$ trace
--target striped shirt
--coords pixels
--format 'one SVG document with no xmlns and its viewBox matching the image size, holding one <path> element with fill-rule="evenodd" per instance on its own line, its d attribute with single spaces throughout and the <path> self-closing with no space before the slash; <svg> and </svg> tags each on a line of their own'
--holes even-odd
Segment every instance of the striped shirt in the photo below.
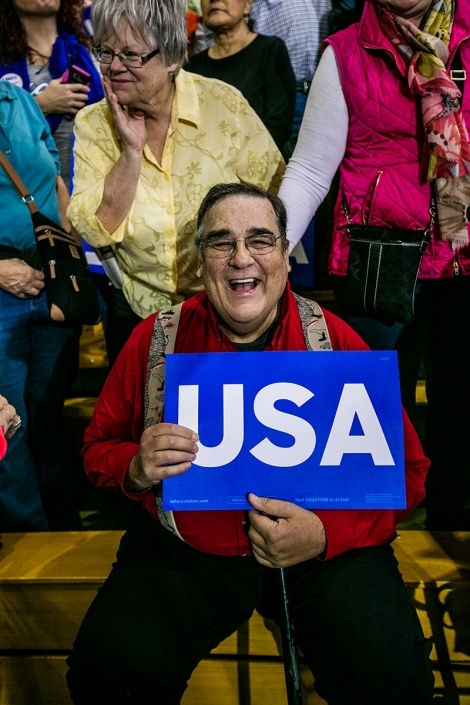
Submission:
<svg viewBox="0 0 470 705">
<path fill-rule="evenodd" d="M 311 81 L 317 65 L 323 39 L 328 35 L 328 21 L 331 8 L 331 0 L 254 0 L 250 15 L 255 23 L 255 31 L 262 34 L 274 35 L 282 38 L 287 47 L 297 82 Z"/>
</svg>

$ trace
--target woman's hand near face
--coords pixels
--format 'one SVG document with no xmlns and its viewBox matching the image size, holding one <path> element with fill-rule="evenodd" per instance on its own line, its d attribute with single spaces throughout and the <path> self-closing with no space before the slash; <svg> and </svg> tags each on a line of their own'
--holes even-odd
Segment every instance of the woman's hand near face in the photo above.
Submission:
<svg viewBox="0 0 470 705">
<path fill-rule="evenodd" d="M 121 140 L 122 151 L 118 159 L 105 178 L 103 196 L 101 203 L 95 213 L 104 228 L 112 235 L 128 215 L 133 203 L 140 173 L 143 150 L 147 140 L 147 133 L 144 112 L 136 110 L 130 113 L 124 109 L 119 103 L 116 95 L 112 90 L 109 78 L 103 77 L 103 85 L 108 105 L 114 120 L 115 128 Z"/>
<path fill-rule="evenodd" d="M 123 148 L 141 155 L 147 141 L 147 131 L 145 121 L 145 113 L 141 110 L 125 110 L 118 100 L 117 95 L 112 91 L 111 83 L 108 77 L 103 77 L 103 85 L 107 101 L 114 120 L 115 127 L 120 137 Z"/>
<path fill-rule="evenodd" d="M 197 443 L 199 436 L 190 429 L 176 424 L 160 423 L 146 429 L 142 434 L 140 450 L 130 463 L 125 485 L 129 491 L 138 492 L 160 484 L 163 479 L 186 472 L 190 468 L 198 450 Z"/>
<path fill-rule="evenodd" d="M 119 158 L 105 178 L 104 189 L 102 201 L 95 214 L 105 229 L 112 234 L 119 226 L 127 216 L 132 206 L 139 177 L 143 152 L 147 139 L 147 132 L 144 112 L 140 110 L 128 111 L 119 103 L 116 95 L 112 89 L 109 77 L 103 77 L 103 85 L 108 105 L 113 117 L 115 128 L 120 137 L 122 150 Z"/>
</svg>

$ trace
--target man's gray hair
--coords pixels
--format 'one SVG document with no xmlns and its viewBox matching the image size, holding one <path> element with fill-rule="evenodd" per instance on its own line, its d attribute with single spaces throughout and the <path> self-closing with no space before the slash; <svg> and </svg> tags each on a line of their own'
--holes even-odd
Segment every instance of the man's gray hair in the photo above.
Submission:
<svg viewBox="0 0 470 705">
<path fill-rule="evenodd" d="M 187 41 L 186 0 L 93 0 L 92 9 L 92 18 L 94 38 L 94 44 L 99 45 L 113 34 L 118 34 L 123 19 L 127 21 L 135 38 L 143 41 L 149 46 L 149 50 L 158 48 L 166 65 L 177 64 L 180 68 L 187 60 Z"/>
<path fill-rule="evenodd" d="M 287 219 L 287 215 L 285 206 L 282 200 L 276 195 L 258 187 L 238 182 L 233 183 L 223 183 L 212 186 L 207 193 L 200 205 L 197 216 L 197 231 L 195 243 L 198 248 L 201 261 L 203 259 L 203 249 L 204 219 L 211 208 L 218 202 L 227 197 L 240 195 L 264 199 L 270 202 L 274 211 L 281 240 L 281 246 L 284 253 L 289 249 L 289 242 L 286 235 Z"/>
</svg>

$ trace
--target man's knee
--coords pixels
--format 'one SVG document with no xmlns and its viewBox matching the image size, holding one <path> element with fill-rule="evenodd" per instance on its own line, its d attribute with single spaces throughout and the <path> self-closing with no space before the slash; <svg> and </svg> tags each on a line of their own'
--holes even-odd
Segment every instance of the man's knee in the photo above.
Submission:
<svg viewBox="0 0 470 705">
<path fill-rule="evenodd" d="M 179 705 L 187 684 L 176 686 L 162 679 L 158 680 L 145 674 L 139 669 L 135 669 L 129 666 L 115 666 L 109 663 L 92 663 L 81 660 L 77 655 L 72 654 L 67 661 L 69 668 L 67 675 L 67 681 L 72 701 L 76 705 L 155 705 L 155 703 L 165 703 L 165 705 Z"/>
<path fill-rule="evenodd" d="M 122 609 L 113 601 L 111 610 L 107 601 L 99 594 L 85 618 L 75 641 L 72 653 L 67 662 L 69 668 L 67 679 L 72 699 L 76 705 L 108 705 L 119 705 L 124 702 L 128 705 L 160 702 L 170 705 L 179 703 L 194 665 L 183 651 L 183 647 L 175 632 L 161 630 L 145 611 L 140 617 L 136 611 L 131 614 Z M 106 596 L 115 597 L 109 589 Z"/>
<path fill-rule="evenodd" d="M 429 657 L 432 645 L 424 636 L 416 611 L 411 603 L 391 548 L 385 545 L 345 555 L 329 567 L 329 575 L 325 572 L 326 598 L 321 601 L 321 612 L 315 606 L 308 611 L 304 629 L 299 628 L 300 645 L 314 673 L 317 690 L 327 702 L 336 705 L 355 703 L 359 705 L 427 705 L 432 702 L 433 678 Z"/>
<path fill-rule="evenodd" d="M 411 652 L 407 650 L 397 653 L 384 651 L 369 660 L 365 659 L 358 664 L 354 672 L 331 669 L 331 678 L 315 681 L 316 691 L 331 705 L 402 705 L 431 705 L 433 701 L 434 678 L 429 657 L 431 646 L 429 640 L 425 640 Z"/>
</svg>

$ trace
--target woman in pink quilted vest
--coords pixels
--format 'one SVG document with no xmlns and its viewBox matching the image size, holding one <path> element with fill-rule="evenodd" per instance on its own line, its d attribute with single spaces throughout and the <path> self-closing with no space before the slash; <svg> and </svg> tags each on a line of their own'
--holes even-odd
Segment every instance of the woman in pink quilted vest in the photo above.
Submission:
<svg viewBox="0 0 470 705">
<path fill-rule="evenodd" d="M 289 239 L 296 246 L 339 171 L 339 187 L 335 203 L 328 270 L 340 310 L 373 349 L 397 349 L 400 368 L 403 402 L 412 417 L 415 410 L 416 383 L 420 370 L 425 369 L 428 410 L 424 444 L 432 463 L 427 482 L 426 527 L 431 530 L 470 530 L 470 255 L 469 234 L 470 204 L 470 148 L 466 125 L 470 127 L 470 83 L 467 79 L 470 69 L 470 14 L 466 0 L 366 0 L 361 21 L 327 38 L 309 97 L 296 149 L 290 161 L 279 193 L 288 209 Z M 431 203 L 435 211 L 430 242 L 420 264 L 413 321 L 404 324 L 366 315 L 347 315 L 344 298 L 350 244 L 347 223 L 413 230 L 429 228 Z"/>
</svg>

